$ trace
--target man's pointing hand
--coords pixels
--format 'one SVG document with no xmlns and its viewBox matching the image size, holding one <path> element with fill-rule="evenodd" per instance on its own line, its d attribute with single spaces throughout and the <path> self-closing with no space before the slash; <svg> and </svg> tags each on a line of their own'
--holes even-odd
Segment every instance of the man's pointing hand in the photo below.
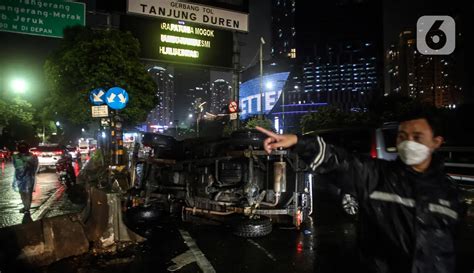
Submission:
<svg viewBox="0 0 474 273">
<path fill-rule="evenodd" d="M 289 148 L 293 146 L 297 143 L 298 140 L 296 135 L 291 134 L 287 134 L 281 135 L 274 133 L 261 127 L 257 126 L 256 129 L 269 137 L 264 140 L 264 150 L 269 154 L 274 150 L 278 149 L 279 148 Z"/>
</svg>

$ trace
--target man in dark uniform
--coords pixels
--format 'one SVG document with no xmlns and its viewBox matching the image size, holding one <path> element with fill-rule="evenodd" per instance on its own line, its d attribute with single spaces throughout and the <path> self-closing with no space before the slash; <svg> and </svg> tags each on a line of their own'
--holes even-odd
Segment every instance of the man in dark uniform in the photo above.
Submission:
<svg viewBox="0 0 474 273">
<path fill-rule="evenodd" d="M 353 189 L 359 205 L 359 223 L 358 230 L 362 262 L 369 272 L 419 272 L 430 273 L 455 271 L 455 258 L 454 239 L 455 227 L 460 217 L 461 205 L 457 190 L 452 181 L 444 172 L 442 160 L 434 153 L 444 142 L 432 115 L 420 111 L 407 117 L 400 122 L 397 139 L 399 158 L 395 161 L 387 161 L 362 157 L 351 154 L 342 149 L 329 145 L 320 137 L 275 134 L 262 128 L 256 128 L 269 136 L 264 142 L 264 149 L 269 153 L 275 149 L 292 147 L 314 172 L 343 171 L 355 179 L 347 179 L 348 187 Z"/>
</svg>

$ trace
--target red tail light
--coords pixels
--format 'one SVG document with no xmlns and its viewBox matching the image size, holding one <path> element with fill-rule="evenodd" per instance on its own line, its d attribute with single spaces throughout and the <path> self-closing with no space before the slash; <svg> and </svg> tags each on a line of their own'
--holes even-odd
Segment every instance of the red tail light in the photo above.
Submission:
<svg viewBox="0 0 474 273">
<path fill-rule="evenodd" d="M 39 156 L 41 155 L 41 152 L 37 151 L 31 152 L 34 154 L 32 155 Z"/>
<path fill-rule="evenodd" d="M 378 156 L 377 148 L 376 135 L 376 130 L 373 135 L 371 145 L 370 156 L 373 158 L 377 158 Z"/>
<path fill-rule="evenodd" d="M 54 154 L 57 155 L 62 155 L 63 153 L 63 151 L 55 151 Z"/>
</svg>

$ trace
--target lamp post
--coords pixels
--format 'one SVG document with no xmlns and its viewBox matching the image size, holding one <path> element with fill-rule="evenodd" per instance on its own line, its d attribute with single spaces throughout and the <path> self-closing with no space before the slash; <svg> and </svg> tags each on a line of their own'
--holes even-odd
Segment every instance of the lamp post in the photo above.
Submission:
<svg viewBox="0 0 474 273">
<path fill-rule="evenodd" d="M 265 43 L 265 41 L 263 37 L 261 37 L 260 40 L 260 81 L 260 99 L 260 119 L 263 120 L 263 79 L 263 46 Z"/>
<path fill-rule="evenodd" d="M 199 107 L 199 111 L 197 119 L 197 137 L 199 137 L 199 124 L 202 114 L 204 108 L 202 107 L 208 102 L 204 102 L 200 104 L 199 103 L 198 109 Z"/>
</svg>

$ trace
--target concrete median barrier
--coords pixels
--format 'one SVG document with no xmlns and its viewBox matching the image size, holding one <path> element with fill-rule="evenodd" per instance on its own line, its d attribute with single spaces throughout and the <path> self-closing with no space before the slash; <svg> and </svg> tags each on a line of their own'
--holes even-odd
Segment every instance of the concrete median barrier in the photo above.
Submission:
<svg viewBox="0 0 474 273">
<path fill-rule="evenodd" d="M 87 203 L 82 212 L 49 218 L 45 218 L 32 222 L 0 229 L 0 272 L 20 272 L 18 266 L 38 267 L 50 264 L 61 259 L 86 253 L 92 249 L 96 251 L 113 251 L 117 243 L 130 242 L 140 242 L 144 239 L 127 228 L 123 222 L 121 210 L 121 193 L 109 193 L 86 183 L 85 187 L 88 194 Z"/>
<path fill-rule="evenodd" d="M 4 228 L 0 230 L 0 244 L 2 245 L 1 256 L 3 258 L 1 266 L 15 266 L 16 263 L 38 266 L 43 266 L 67 257 L 83 254 L 89 250 L 89 243 L 83 229 L 83 224 L 81 223 L 79 214 L 72 214 L 68 215 L 50 218 L 46 218 L 39 221 Z"/>
<path fill-rule="evenodd" d="M 94 188 L 90 188 L 90 199 L 89 212 L 83 214 L 84 220 L 84 228 L 87 238 L 94 243 L 94 248 L 108 248 L 118 242 L 139 242 L 145 239 L 127 228 L 123 222 L 121 208 L 121 193 L 108 193 Z"/>
</svg>

